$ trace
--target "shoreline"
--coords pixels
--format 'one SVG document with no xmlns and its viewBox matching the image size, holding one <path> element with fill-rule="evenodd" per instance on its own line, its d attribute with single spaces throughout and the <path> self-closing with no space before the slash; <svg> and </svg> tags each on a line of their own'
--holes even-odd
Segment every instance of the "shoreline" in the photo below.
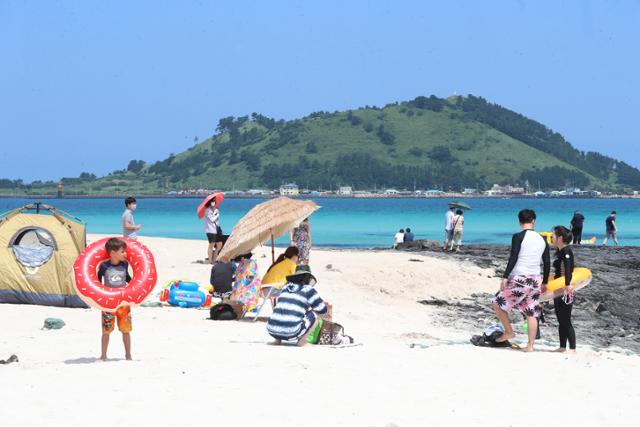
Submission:
<svg viewBox="0 0 640 427">
<path fill-rule="evenodd" d="M 313 194 L 285 195 L 290 198 L 333 199 L 449 199 L 453 198 L 460 199 L 487 199 L 491 200 L 510 199 L 560 200 L 571 199 L 640 199 L 640 195 L 617 194 L 594 196 L 569 195 L 557 196 L 538 196 L 531 194 L 514 195 L 510 194 L 500 195 L 467 195 L 459 193 L 446 193 L 442 195 L 389 195 L 379 194 L 361 195 Z M 62 200 L 67 199 L 120 199 L 133 194 L 140 199 L 201 199 L 212 192 L 184 195 L 156 194 L 144 194 L 131 193 L 99 195 L 84 194 L 80 195 L 66 195 L 59 197 L 55 194 L 26 195 L 0 194 L 0 199 L 45 199 L 49 200 L 54 199 Z M 268 195 L 254 195 L 244 194 L 240 195 L 225 193 L 225 199 L 261 199 L 266 200 L 282 196 L 280 194 Z"/>
</svg>

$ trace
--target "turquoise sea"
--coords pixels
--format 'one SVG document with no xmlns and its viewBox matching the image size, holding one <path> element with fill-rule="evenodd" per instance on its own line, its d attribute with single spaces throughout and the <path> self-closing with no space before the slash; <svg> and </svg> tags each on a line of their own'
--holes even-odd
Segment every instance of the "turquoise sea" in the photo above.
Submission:
<svg viewBox="0 0 640 427">
<path fill-rule="evenodd" d="M 323 198 L 314 200 L 322 207 L 311 218 L 314 245 L 341 247 L 372 247 L 391 246 L 394 234 L 401 228 L 410 227 L 419 239 L 441 239 L 443 234 L 444 213 L 447 209 L 447 199 L 355 199 Z M 468 243 L 509 243 L 511 234 L 518 230 L 517 212 L 523 208 L 534 208 L 538 215 L 538 231 L 545 231 L 558 224 L 568 225 L 575 209 L 579 209 L 586 216 L 584 240 L 596 235 L 600 241 L 603 237 L 605 219 L 612 209 L 618 212 L 619 239 L 621 244 L 640 246 L 640 199 L 464 199 L 474 209 L 465 215 L 464 241 Z M 196 217 L 196 208 L 201 199 L 139 199 L 135 216 L 136 222 L 143 225 L 140 235 L 204 240 L 203 223 Z M 120 234 L 120 218 L 124 208 L 122 199 L 44 199 L 38 200 L 53 205 L 86 221 L 89 233 Z M 221 224 L 225 233 L 229 233 L 238 219 L 263 199 L 234 199 L 228 198 L 221 206 Z M 23 199 L 0 199 L 0 211 L 3 212 L 36 201 Z M 286 244 L 286 239 L 280 239 L 279 244 Z"/>
</svg>

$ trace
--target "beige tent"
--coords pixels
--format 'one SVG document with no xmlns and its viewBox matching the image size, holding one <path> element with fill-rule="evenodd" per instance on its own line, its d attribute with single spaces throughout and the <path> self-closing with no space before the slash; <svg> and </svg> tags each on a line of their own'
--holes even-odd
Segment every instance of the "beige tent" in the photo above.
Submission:
<svg viewBox="0 0 640 427">
<path fill-rule="evenodd" d="M 76 294 L 72 279 L 72 270 L 74 261 L 86 245 L 86 226 L 77 218 L 46 204 L 34 203 L 14 210 L 0 216 L 0 303 L 17 303 L 72 307 L 88 307 Z"/>
</svg>

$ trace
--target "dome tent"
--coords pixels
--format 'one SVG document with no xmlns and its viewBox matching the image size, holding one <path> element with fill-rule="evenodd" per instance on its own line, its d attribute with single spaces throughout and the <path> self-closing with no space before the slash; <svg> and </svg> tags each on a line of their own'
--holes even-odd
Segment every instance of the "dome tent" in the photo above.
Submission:
<svg viewBox="0 0 640 427">
<path fill-rule="evenodd" d="M 74 287 L 72 270 L 74 261 L 86 246 L 86 227 L 82 221 L 47 204 L 33 203 L 13 210 L 0 216 L 0 303 L 32 304 L 68 307 L 88 307 L 77 295 Z"/>
</svg>

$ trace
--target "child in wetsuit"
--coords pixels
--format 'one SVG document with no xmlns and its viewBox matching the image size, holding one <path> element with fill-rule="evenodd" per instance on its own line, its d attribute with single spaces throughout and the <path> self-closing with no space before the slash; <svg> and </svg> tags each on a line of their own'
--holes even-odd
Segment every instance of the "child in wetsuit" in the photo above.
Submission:
<svg viewBox="0 0 640 427">
<path fill-rule="evenodd" d="M 574 255 L 569 245 L 572 240 L 572 234 L 570 230 L 563 226 L 555 226 L 553 234 L 553 243 L 557 248 L 553 264 L 555 272 L 554 278 L 565 277 L 565 286 L 563 295 L 554 299 L 554 308 L 559 324 L 558 328 L 559 332 L 560 347 L 554 351 L 563 353 L 567 351 L 567 340 L 569 343 L 570 353 L 575 353 L 576 347 L 576 340 L 574 328 L 571 321 L 571 317 L 574 300 L 574 292 L 570 286 L 574 267 Z"/>
</svg>

